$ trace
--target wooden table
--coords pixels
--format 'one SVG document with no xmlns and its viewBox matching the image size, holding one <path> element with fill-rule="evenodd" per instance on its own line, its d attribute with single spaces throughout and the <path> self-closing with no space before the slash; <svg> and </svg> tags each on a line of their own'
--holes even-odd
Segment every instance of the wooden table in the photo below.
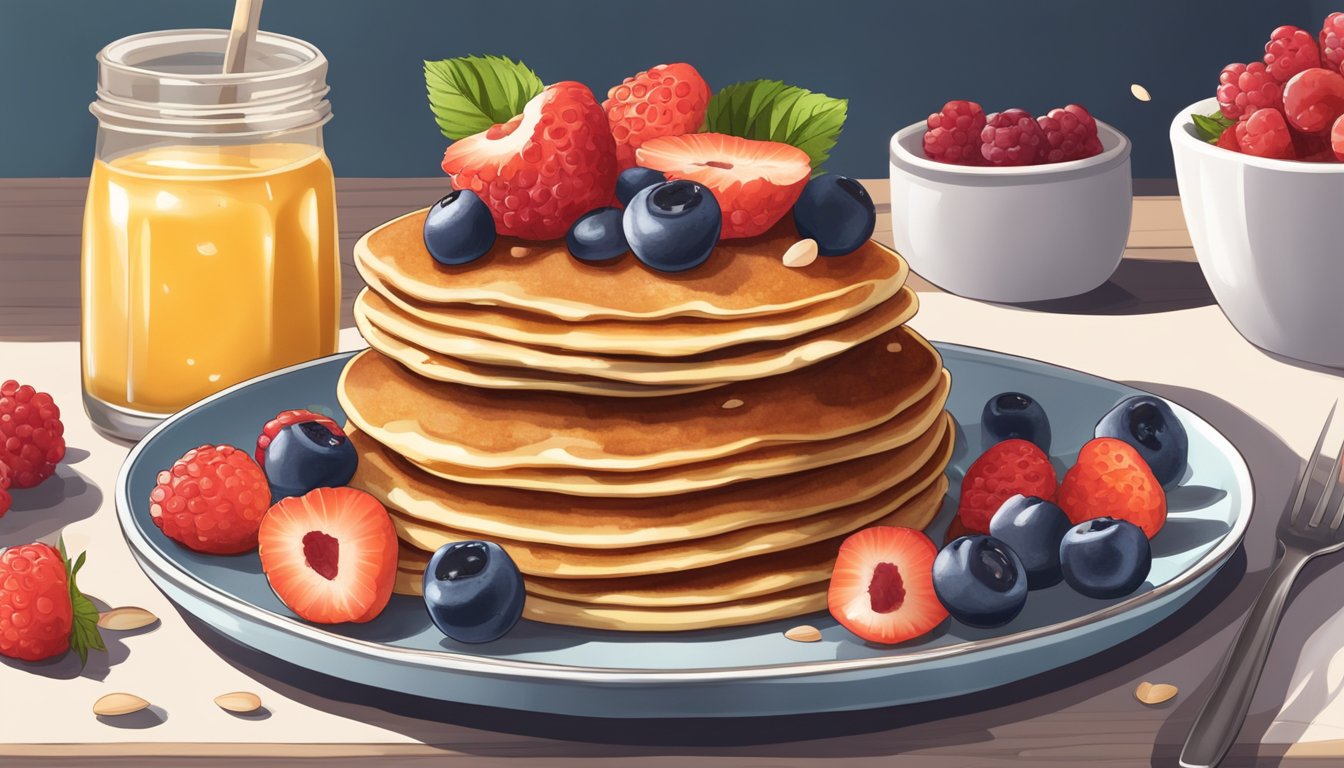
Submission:
<svg viewBox="0 0 1344 768">
<path fill-rule="evenodd" d="M 1157 391 L 1198 411 L 1242 449 L 1253 471 L 1258 502 L 1245 545 L 1207 590 L 1177 615 L 1122 647 L 1014 686 L 946 701 L 873 712 L 728 722 L 632 722 L 588 721 L 428 703 L 306 675 L 230 643 L 177 613 L 136 568 L 117 529 L 109 496 L 125 447 L 94 434 L 78 406 L 78 250 L 84 179 L 0 180 L 0 378 L 16 377 L 52 392 L 64 407 L 71 451 L 56 480 L 16 498 L 15 509 L 0 520 L 0 547 L 53 536 L 63 528 L 67 542 L 91 552 L 80 584 L 104 605 L 143 604 L 162 618 L 152 631 L 111 636 L 110 651 L 81 672 L 69 659 L 45 666 L 0 665 L 0 763 L 64 766 L 235 765 L 249 757 L 258 765 L 495 765 L 527 759 L 546 765 L 630 764 L 759 766 L 824 761 L 858 765 L 967 766 L 1003 764 L 1172 765 L 1218 660 L 1268 571 L 1275 519 L 1327 405 L 1342 391 L 1336 374 L 1275 360 L 1240 339 L 1219 312 L 1194 260 L 1175 197 L 1138 197 L 1127 257 L 1110 283 L 1083 297 L 1028 306 L 992 306 L 945 294 L 916 279 L 923 306 L 914 324 L 930 338 L 987 347 L 1068 365 Z M 1337 765 L 1344 753 L 1344 722 L 1328 666 L 1344 646 L 1344 569 L 1327 560 L 1309 565 L 1285 620 L 1246 727 L 1227 764 Z M 345 273 L 345 326 L 350 326 L 349 301 L 361 284 L 349 263 L 350 245 L 366 228 L 437 198 L 445 181 L 346 179 L 338 183 Z M 117 689 L 137 693 L 157 706 L 130 723 L 101 723 L 88 712 L 94 698 Z M 250 720 L 225 715 L 209 702 L 214 695 L 239 688 L 261 693 L 268 709 Z M 1142 680 L 1176 684 L 1181 695 L 1158 708 L 1136 702 L 1133 688 Z M 885 214 L 885 182 L 869 185 Z M 890 242 L 889 217 L 882 216 L 876 238 Z M 349 329 L 342 342 L 359 343 Z"/>
</svg>

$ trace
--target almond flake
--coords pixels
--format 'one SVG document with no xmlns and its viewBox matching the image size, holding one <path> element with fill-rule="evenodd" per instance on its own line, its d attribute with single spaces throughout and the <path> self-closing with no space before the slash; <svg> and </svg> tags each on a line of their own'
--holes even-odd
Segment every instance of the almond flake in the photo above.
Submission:
<svg viewBox="0 0 1344 768">
<path fill-rule="evenodd" d="M 816 642 L 821 640 L 821 633 L 816 627 L 809 625 L 800 625 L 790 629 L 783 634 L 788 639 L 799 642 Z"/>
<path fill-rule="evenodd" d="M 897 353 L 902 350 L 902 345 L 898 342 L 892 342 L 886 345 L 886 349 L 888 352 Z"/>
<path fill-rule="evenodd" d="M 735 398 L 731 398 L 723 403 L 721 407 L 724 409 L 735 409 L 745 405 L 743 400 Z"/>
<path fill-rule="evenodd" d="M 242 714 L 254 712 L 260 709 L 262 705 L 260 698 L 255 693 L 239 691 L 223 694 L 215 698 L 214 702 L 221 708 L 227 711 Z"/>
<path fill-rule="evenodd" d="M 154 624 L 158 619 L 154 614 L 145 609 L 134 606 L 126 606 L 113 609 L 100 613 L 97 624 L 99 628 L 115 631 L 130 631 Z"/>
<path fill-rule="evenodd" d="M 517 258 L 524 258 L 532 254 L 532 249 L 527 247 L 519 246 L 514 246 L 510 248 L 510 256 Z"/>
<path fill-rule="evenodd" d="M 795 268 L 806 267 L 815 261 L 818 255 L 818 246 L 815 240 L 809 238 L 805 238 L 791 245 L 782 256 L 784 266 Z"/>
<path fill-rule="evenodd" d="M 1130 86 L 1132 95 L 1138 100 L 1145 102 L 1151 101 L 1151 96 L 1148 90 L 1142 85 L 1135 83 Z"/>
<path fill-rule="evenodd" d="M 129 714 L 143 710 L 150 706 L 148 701 L 128 693 L 111 693 L 100 698 L 93 704 L 93 714 L 100 716 L 117 716 Z"/>
<path fill-rule="evenodd" d="M 1135 691 L 1136 698 L 1141 702 L 1147 705 L 1156 705 L 1168 701 L 1177 695 L 1178 689 L 1174 686 L 1167 684 L 1155 684 L 1145 681 L 1139 684 Z"/>
</svg>

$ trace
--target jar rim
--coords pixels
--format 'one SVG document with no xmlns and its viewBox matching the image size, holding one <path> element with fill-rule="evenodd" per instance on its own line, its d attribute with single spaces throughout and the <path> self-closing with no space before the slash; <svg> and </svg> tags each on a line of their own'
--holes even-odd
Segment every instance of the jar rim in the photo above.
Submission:
<svg viewBox="0 0 1344 768">
<path fill-rule="evenodd" d="M 183 51 L 212 52 L 216 44 L 221 57 L 230 31 L 221 29 L 191 28 L 172 30 L 160 30 L 133 34 L 111 42 L 98 52 L 95 60 L 106 70 L 134 77 L 167 78 L 180 81 L 214 85 L 253 84 L 270 80 L 308 76 L 325 67 L 326 59 L 319 49 L 304 40 L 275 32 L 261 31 L 257 32 L 257 43 L 271 48 L 275 53 L 284 53 L 296 57 L 297 61 L 291 66 L 234 73 L 214 72 L 177 72 L 140 66 L 140 62 L 129 63 L 128 58 L 142 53 L 148 61 L 156 51 L 161 56 L 173 50 Z"/>
</svg>

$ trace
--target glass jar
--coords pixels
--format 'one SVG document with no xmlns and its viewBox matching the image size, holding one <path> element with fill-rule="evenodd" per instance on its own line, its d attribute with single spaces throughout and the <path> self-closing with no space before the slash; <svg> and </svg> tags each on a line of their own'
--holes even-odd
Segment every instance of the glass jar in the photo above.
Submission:
<svg viewBox="0 0 1344 768">
<path fill-rule="evenodd" d="M 249 49 L 245 73 L 222 74 L 227 30 L 170 30 L 131 35 L 100 51 L 97 100 L 89 107 L 100 123 L 84 217 L 81 267 L 83 392 L 86 411 L 97 429 L 120 438 L 138 439 L 166 415 L 242 380 L 336 351 L 340 300 L 338 236 L 332 168 L 323 150 L 322 127 L 330 118 L 325 56 L 308 42 L 262 31 Z"/>
</svg>

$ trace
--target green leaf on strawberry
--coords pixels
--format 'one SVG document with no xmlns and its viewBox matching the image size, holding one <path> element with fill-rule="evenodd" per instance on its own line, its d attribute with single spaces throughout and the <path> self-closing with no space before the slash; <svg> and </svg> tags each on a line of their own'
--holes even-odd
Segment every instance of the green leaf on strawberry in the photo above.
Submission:
<svg viewBox="0 0 1344 768">
<path fill-rule="evenodd" d="M 543 90 L 543 83 L 533 71 L 521 63 L 499 56 L 467 56 L 424 62 L 424 73 L 430 108 L 443 135 L 453 141 L 485 131 L 493 125 L 506 122 L 520 114 L 527 102 Z"/>
<path fill-rule="evenodd" d="M 834 98 L 774 80 L 758 80 L 725 86 L 711 98 L 708 106 L 705 130 L 755 140 L 774 141 L 789 144 L 807 153 L 815 175 L 827 159 L 841 132 L 847 115 L 847 100 Z"/>
<path fill-rule="evenodd" d="M 79 591 L 76 581 L 78 572 L 85 562 L 87 553 L 82 553 L 72 564 L 66 553 L 63 540 L 58 540 L 58 550 L 66 567 L 68 585 L 71 601 L 73 618 L 70 641 L 70 648 L 79 656 L 82 666 L 87 664 L 89 650 L 107 650 L 97 627 L 99 612 L 92 602 Z"/>
<path fill-rule="evenodd" d="M 1209 143 L 1216 144 L 1224 131 L 1234 125 L 1237 121 L 1227 118 L 1219 111 L 1207 116 L 1196 114 L 1191 115 L 1198 136 Z"/>
</svg>

